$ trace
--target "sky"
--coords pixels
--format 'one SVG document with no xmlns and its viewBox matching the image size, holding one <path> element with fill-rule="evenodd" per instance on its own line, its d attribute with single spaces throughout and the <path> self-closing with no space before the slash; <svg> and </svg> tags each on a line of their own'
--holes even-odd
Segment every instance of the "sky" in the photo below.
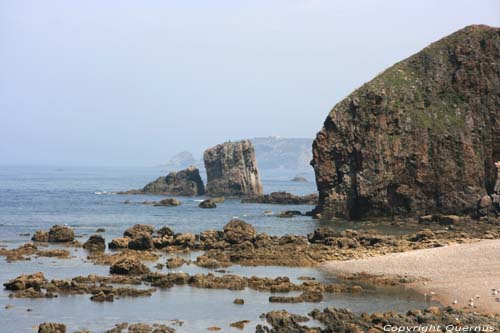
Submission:
<svg viewBox="0 0 500 333">
<path fill-rule="evenodd" d="M 204 149 L 228 140 L 267 136 L 296 137 L 314 137 L 332 107 L 350 92 L 393 64 L 415 53 L 432 42 L 470 24 L 500 25 L 500 1 L 496 0 L 344 0 L 255 0 L 249 1 L 227 0 L 106 0 L 31 0 L 0 0 L 0 160 L 0 164 L 59 165 L 155 165 L 164 162 L 177 152 L 187 150 L 200 157 Z"/>
</svg>

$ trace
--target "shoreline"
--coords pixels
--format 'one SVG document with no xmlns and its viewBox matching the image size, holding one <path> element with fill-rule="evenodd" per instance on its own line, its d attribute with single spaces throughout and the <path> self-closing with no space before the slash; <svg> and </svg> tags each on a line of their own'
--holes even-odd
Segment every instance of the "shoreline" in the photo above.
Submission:
<svg viewBox="0 0 500 333">
<path fill-rule="evenodd" d="M 362 259 L 343 261 L 331 261 L 321 264 L 319 268 L 328 272 L 341 273 L 365 273 L 377 275 L 399 276 L 404 275 L 418 279 L 417 281 L 403 285 L 422 294 L 426 295 L 446 306 L 478 312 L 500 314 L 500 291 L 495 295 L 492 289 L 500 290 L 500 255 L 500 239 L 493 240 L 483 240 L 471 243 L 455 244 L 442 247 L 409 251 Z"/>
</svg>

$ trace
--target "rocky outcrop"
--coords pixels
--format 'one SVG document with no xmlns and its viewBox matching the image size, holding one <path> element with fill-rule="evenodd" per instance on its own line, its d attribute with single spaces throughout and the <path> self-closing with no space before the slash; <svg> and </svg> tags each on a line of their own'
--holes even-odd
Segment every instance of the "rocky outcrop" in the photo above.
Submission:
<svg viewBox="0 0 500 333">
<path fill-rule="evenodd" d="M 139 275 L 146 274 L 150 272 L 148 268 L 138 260 L 134 258 L 128 258 L 126 257 L 114 263 L 110 268 L 110 274 L 127 275 Z"/>
<path fill-rule="evenodd" d="M 232 244 L 241 243 L 245 241 L 253 241 L 256 235 L 256 232 L 252 225 L 242 220 L 237 219 L 233 219 L 224 226 L 224 230 L 226 241 Z"/>
<path fill-rule="evenodd" d="M 204 208 L 208 209 L 212 208 L 216 208 L 217 206 L 215 201 L 211 199 L 207 199 L 200 202 L 201 203 L 197 206 L 200 208 Z"/>
<path fill-rule="evenodd" d="M 41 324 L 40 324 L 38 329 L 38 333 L 66 333 L 66 325 L 58 323 L 43 323 Z"/>
<path fill-rule="evenodd" d="M 135 225 L 125 230 L 124 234 L 122 235 L 125 237 L 133 238 L 138 235 L 143 233 L 152 234 L 154 230 L 154 226 L 150 225 L 140 224 L 135 224 Z"/>
<path fill-rule="evenodd" d="M 118 194 L 159 194 L 168 195 L 191 196 L 197 196 L 205 194 L 205 189 L 203 181 L 200 176 L 199 170 L 196 166 L 191 166 L 186 169 L 176 172 L 170 172 L 167 176 L 163 176 L 148 184 L 143 189 L 137 190 L 133 190 L 122 192 L 118 192 Z"/>
<path fill-rule="evenodd" d="M 22 290 L 31 288 L 35 290 L 40 290 L 43 284 L 47 282 L 47 281 L 42 272 L 38 272 L 31 274 L 18 276 L 18 277 L 7 282 L 3 284 L 5 289 L 13 291 Z"/>
<path fill-rule="evenodd" d="M 66 226 L 55 225 L 49 230 L 48 237 L 48 241 L 51 242 L 70 242 L 74 240 L 74 231 L 70 228 Z"/>
<path fill-rule="evenodd" d="M 212 196 L 241 196 L 260 195 L 263 193 L 263 189 L 258 170 L 254 147 L 252 143 L 248 140 L 244 140 L 239 142 L 227 142 L 208 149 L 204 153 L 204 162 L 207 173 L 207 193 Z"/>
<path fill-rule="evenodd" d="M 39 230 L 35 232 L 35 234 L 31 237 L 32 241 L 37 242 L 48 242 L 49 237 L 48 232 L 47 232 L 43 230 Z"/>
<path fill-rule="evenodd" d="M 319 195 L 319 203 L 315 211 L 318 217 L 330 218 L 335 216 L 354 219 L 372 216 L 412 216 L 432 213 L 453 214 L 474 214 L 481 196 L 494 193 L 496 172 L 494 163 L 500 160 L 500 29 L 486 26 L 469 26 L 432 44 L 418 53 L 394 65 L 334 106 L 313 144 L 313 159 L 311 163 L 314 168 Z"/>
<path fill-rule="evenodd" d="M 87 241 L 83 244 L 83 248 L 90 251 L 104 251 L 106 248 L 105 239 L 100 235 L 95 234 L 97 235 L 91 235 Z"/>
<path fill-rule="evenodd" d="M 246 198 L 242 199 L 241 203 L 258 203 L 273 204 L 296 205 L 316 205 L 318 202 L 318 194 L 311 194 L 302 196 L 296 195 L 286 192 L 272 192 L 272 193 L 259 196 L 253 196 Z"/>
<path fill-rule="evenodd" d="M 285 310 L 277 311 L 272 311 L 262 316 L 271 327 L 258 324 L 256 328 L 256 333 L 310 332 L 324 333 L 337 332 L 371 332 L 396 331 L 400 328 L 422 327 L 434 332 L 444 330 L 444 325 L 451 330 L 461 330 L 465 327 L 476 331 L 487 330 L 494 331 L 500 328 L 498 316 L 482 315 L 475 312 L 455 309 L 451 307 L 432 307 L 422 310 L 411 310 L 406 313 L 389 312 L 368 314 L 369 313 L 356 314 L 348 309 L 329 307 L 322 310 L 316 309 L 309 313 L 307 317 L 289 313 Z M 320 322 L 322 327 L 308 327 L 301 324 L 307 322 L 312 318 L 316 321 L 310 325 L 316 325 Z"/>
</svg>

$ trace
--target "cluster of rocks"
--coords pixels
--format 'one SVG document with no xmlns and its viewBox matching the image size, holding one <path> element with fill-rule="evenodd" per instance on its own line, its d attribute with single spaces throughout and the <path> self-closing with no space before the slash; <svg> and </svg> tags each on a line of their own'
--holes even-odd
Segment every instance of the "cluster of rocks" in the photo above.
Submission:
<svg viewBox="0 0 500 333">
<path fill-rule="evenodd" d="M 296 299 L 295 302 L 309 302 L 315 299 L 322 298 L 322 293 L 355 293 L 363 291 L 363 287 L 356 285 L 339 283 L 333 284 L 324 284 L 317 281 L 305 281 L 300 284 L 296 284 L 290 281 L 289 277 L 266 278 L 253 276 L 251 277 L 245 277 L 231 274 L 215 275 L 211 273 L 190 275 L 187 273 L 170 273 L 164 274 L 156 272 L 143 275 L 142 280 L 149 283 L 154 287 L 166 288 L 170 288 L 177 285 L 187 285 L 197 288 L 214 289 L 243 290 L 247 288 L 259 291 L 263 291 L 275 293 L 285 293 L 295 291 L 301 291 L 303 296 Z M 271 302 L 278 302 L 281 300 L 273 296 L 268 300 Z M 286 302 L 286 297 L 284 297 L 282 302 Z"/>
<path fill-rule="evenodd" d="M 105 331 L 104 333 L 167 333 L 174 333 L 177 331 L 175 329 L 166 325 L 162 324 L 150 324 L 152 325 L 141 323 L 130 324 L 126 323 L 119 323 L 121 324 L 116 324 L 114 328 Z M 38 333 L 66 333 L 67 331 L 66 325 L 59 323 L 41 323 L 38 328 Z M 91 333 L 91 331 L 85 330 L 81 330 L 74 333 Z"/>
<path fill-rule="evenodd" d="M 422 327 L 434 332 L 438 332 L 450 331 L 496 331 L 500 329 L 500 318 L 496 316 L 490 316 L 461 311 L 450 307 L 444 308 L 432 307 L 422 310 L 411 310 L 406 313 L 391 312 L 367 314 L 356 314 L 347 309 L 329 307 L 322 310 L 315 309 L 306 316 L 291 314 L 284 310 L 269 312 L 260 316 L 271 326 L 258 325 L 255 333 L 301 333 L 314 332 L 319 333 L 342 332 L 350 332 L 355 333 L 368 332 L 372 333 L 388 331 L 398 331 L 398 328 L 413 327 Z M 323 326 L 308 327 L 304 324 L 312 319 L 318 322 Z"/>
<path fill-rule="evenodd" d="M 486 217 L 479 221 L 452 215 L 435 214 L 421 217 L 417 220 L 405 220 L 364 222 L 364 231 L 347 230 L 341 231 L 323 227 L 317 229 L 306 237 L 297 235 L 271 236 L 264 233 L 257 233 L 253 226 L 240 219 L 233 219 L 221 230 L 207 230 L 198 234 L 188 233 L 175 233 L 168 225 L 157 230 L 153 226 L 138 224 L 126 230 L 121 238 L 112 239 L 107 246 L 120 252 L 104 253 L 106 246 L 105 239 L 99 234 L 91 235 L 83 245 L 90 253 L 88 258 L 98 264 L 109 264 L 118 260 L 132 256 L 145 260 L 158 260 L 158 255 L 154 250 L 161 250 L 169 253 L 190 250 L 206 251 L 194 263 L 199 266 L 209 268 L 227 267 L 233 264 L 254 265 L 311 266 L 329 260 L 343 260 L 439 246 L 460 242 L 468 242 L 478 239 L 492 239 L 500 237 L 500 221 L 496 218 Z M 0 255 L 7 256 L 7 261 L 28 260 L 32 255 L 68 258 L 70 254 L 67 250 L 59 249 L 39 250 L 36 244 L 28 243 L 16 249 L 0 248 Z M 46 241 L 55 239 L 65 241 L 74 239 L 74 232 L 69 228 L 55 225 L 49 232 L 38 231 L 33 239 Z M 415 232 L 395 235 L 382 235 L 369 228 L 385 223 L 392 228 L 403 227 L 407 229 L 415 228 Z M 167 262 L 167 266 L 176 267 L 185 263 L 177 259 Z M 291 217 L 301 212 L 287 211 L 278 216 Z M 64 244 L 74 246 L 79 245 L 74 241 Z M 38 237 L 43 234 L 47 235 L 42 238 Z"/>
<path fill-rule="evenodd" d="M 33 243 L 27 243 L 17 248 L 13 249 L 0 248 L 0 256 L 5 256 L 8 263 L 9 262 L 24 260 L 30 260 L 30 256 L 34 255 L 40 257 L 54 257 L 62 259 L 70 258 L 70 254 L 69 250 L 61 249 L 39 250 L 37 245 Z"/>
<path fill-rule="evenodd" d="M 208 149 L 204 153 L 204 162 L 207 175 L 207 184 L 206 189 L 197 167 L 192 166 L 178 172 L 170 172 L 167 176 L 163 176 L 148 184 L 141 189 L 118 192 L 118 194 L 155 194 L 189 196 L 198 196 L 206 194 L 216 197 L 222 196 L 239 197 L 243 196 L 262 195 L 263 191 L 256 160 L 254 147 L 250 140 L 244 140 L 237 142 L 227 142 Z M 208 202 L 201 208 L 214 208 L 214 203 Z M 162 205 L 161 202 L 144 202 L 145 204 Z"/>
<path fill-rule="evenodd" d="M 163 227 L 155 232 L 153 226 L 137 225 L 125 231 L 124 237 L 111 240 L 109 248 L 136 250 L 142 251 L 146 250 L 161 249 L 168 252 L 175 252 L 189 250 L 198 250 L 206 252 L 196 260 L 195 264 L 204 267 L 217 268 L 234 264 L 255 265 L 313 266 L 324 261 L 354 259 L 363 257 L 446 245 L 451 243 L 472 241 L 479 238 L 500 238 L 500 224 L 492 222 L 470 221 L 460 218 L 456 219 L 452 216 L 440 216 L 438 220 L 423 218 L 420 222 L 400 221 L 401 226 L 415 228 L 415 232 L 395 235 L 383 235 L 372 230 L 360 231 L 350 230 L 338 231 L 325 227 L 320 227 L 306 237 L 297 235 L 271 236 L 264 233 L 257 233 L 253 226 L 240 219 L 233 219 L 221 230 L 207 230 L 198 234 L 188 233 L 176 233 L 168 227 Z M 178 260 L 167 265 L 180 265 Z M 390 222 L 392 227 L 397 227 L 394 222 Z"/>
<path fill-rule="evenodd" d="M 145 283 L 152 287 L 167 288 L 182 285 L 187 285 L 194 288 L 240 290 L 248 288 L 259 291 L 275 293 L 302 292 L 300 296 L 293 297 L 279 296 L 273 296 L 269 297 L 270 302 L 318 302 L 323 299 L 323 293 L 354 293 L 364 290 L 358 285 L 338 283 L 334 284 L 326 284 L 311 280 L 304 281 L 300 284 L 293 283 L 288 277 L 266 278 L 253 276 L 245 277 L 231 274 L 215 275 L 210 273 L 191 275 L 187 273 L 174 272 L 166 274 L 150 272 L 138 259 L 130 258 L 125 261 L 121 260 L 110 266 L 110 276 L 101 276 L 93 275 L 76 277 L 66 280 L 47 280 L 42 272 L 19 276 L 3 284 L 5 289 L 11 291 L 10 297 L 25 298 L 51 298 L 56 297 L 60 294 L 71 295 L 91 294 L 90 300 L 98 302 L 112 302 L 117 298 L 128 297 L 151 296 L 156 289 L 152 288 L 115 287 L 114 285 L 139 285 Z M 238 300 L 238 304 L 245 303 Z"/>
<path fill-rule="evenodd" d="M 271 204 L 294 205 L 316 205 L 318 201 L 318 194 L 311 194 L 302 196 L 296 195 L 286 192 L 271 192 L 273 193 L 257 196 L 252 196 L 241 200 L 242 203 L 258 203 Z"/>
<path fill-rule="evenodd" d="M 140 289 L 128 287 L 114 287 L 105 283 L 125 283 L 130 284 L 138 281 L 129 279 L 106 277 L 91 276 L 87 277 L 77 277 L 70 280 L 55 280 L 48 281 L 41 271 L 33 274 L 23 275 L 17 277 L 3 284 L 5 289 L 12 291 L 9 297 L 26 298 L 50 298 L 57 297 L 58 294 L 74 295 L 83 294 L 91 294 L 90 299 L 97 302 L 112 301 L 117 297 L 127 297 L 150 296 L 156 289 Z"/>
</svg>

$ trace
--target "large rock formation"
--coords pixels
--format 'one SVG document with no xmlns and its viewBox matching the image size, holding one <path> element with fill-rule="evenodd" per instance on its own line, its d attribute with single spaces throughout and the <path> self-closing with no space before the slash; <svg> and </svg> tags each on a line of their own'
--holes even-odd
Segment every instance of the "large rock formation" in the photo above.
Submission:
<svg viewBox="0 0 500 333">
<path fill-rule="evenodd" d="M 227 142 L 208 149 L 204 153 L 204 161 L 207 174 L 207 193 L 212 196 L 236 196 L 259 195 L 263 194 L 263 189 L 258 170 L 253 144 L 248 140 L 244 140 L 239 142 Z"/>
<path fill-rule="evenodd" d="M 191 166 L 186 169 L 176 172 L 171 172 L 166 176 L 157 178 L 156 180 L 146 185 L 143 189 L 137 190 L 132 190 L 124 192 L 119 192 L 119 194 L 161 194 L 168 195 L 191 196 L 196 196 L 205 194 L 205 188 L 198 169 L 194 166 Z"/>
<path fill-rule="evenodd" d="M 500 161 L 500 29 L 486 26 L 469 26 L 432 44 L 418 53 L 394 65 L 355 91 L 332 109 L 313 144 L 313 162 L 320 201 L 315 211 L 324 218 L 339 216 L 353 219 L 380 215 L 411 215 L 435 212 L 461 214 L 475 211 L 481 196 L 493 193 L 496 176 L 495 161 Z"/>
</svg>

